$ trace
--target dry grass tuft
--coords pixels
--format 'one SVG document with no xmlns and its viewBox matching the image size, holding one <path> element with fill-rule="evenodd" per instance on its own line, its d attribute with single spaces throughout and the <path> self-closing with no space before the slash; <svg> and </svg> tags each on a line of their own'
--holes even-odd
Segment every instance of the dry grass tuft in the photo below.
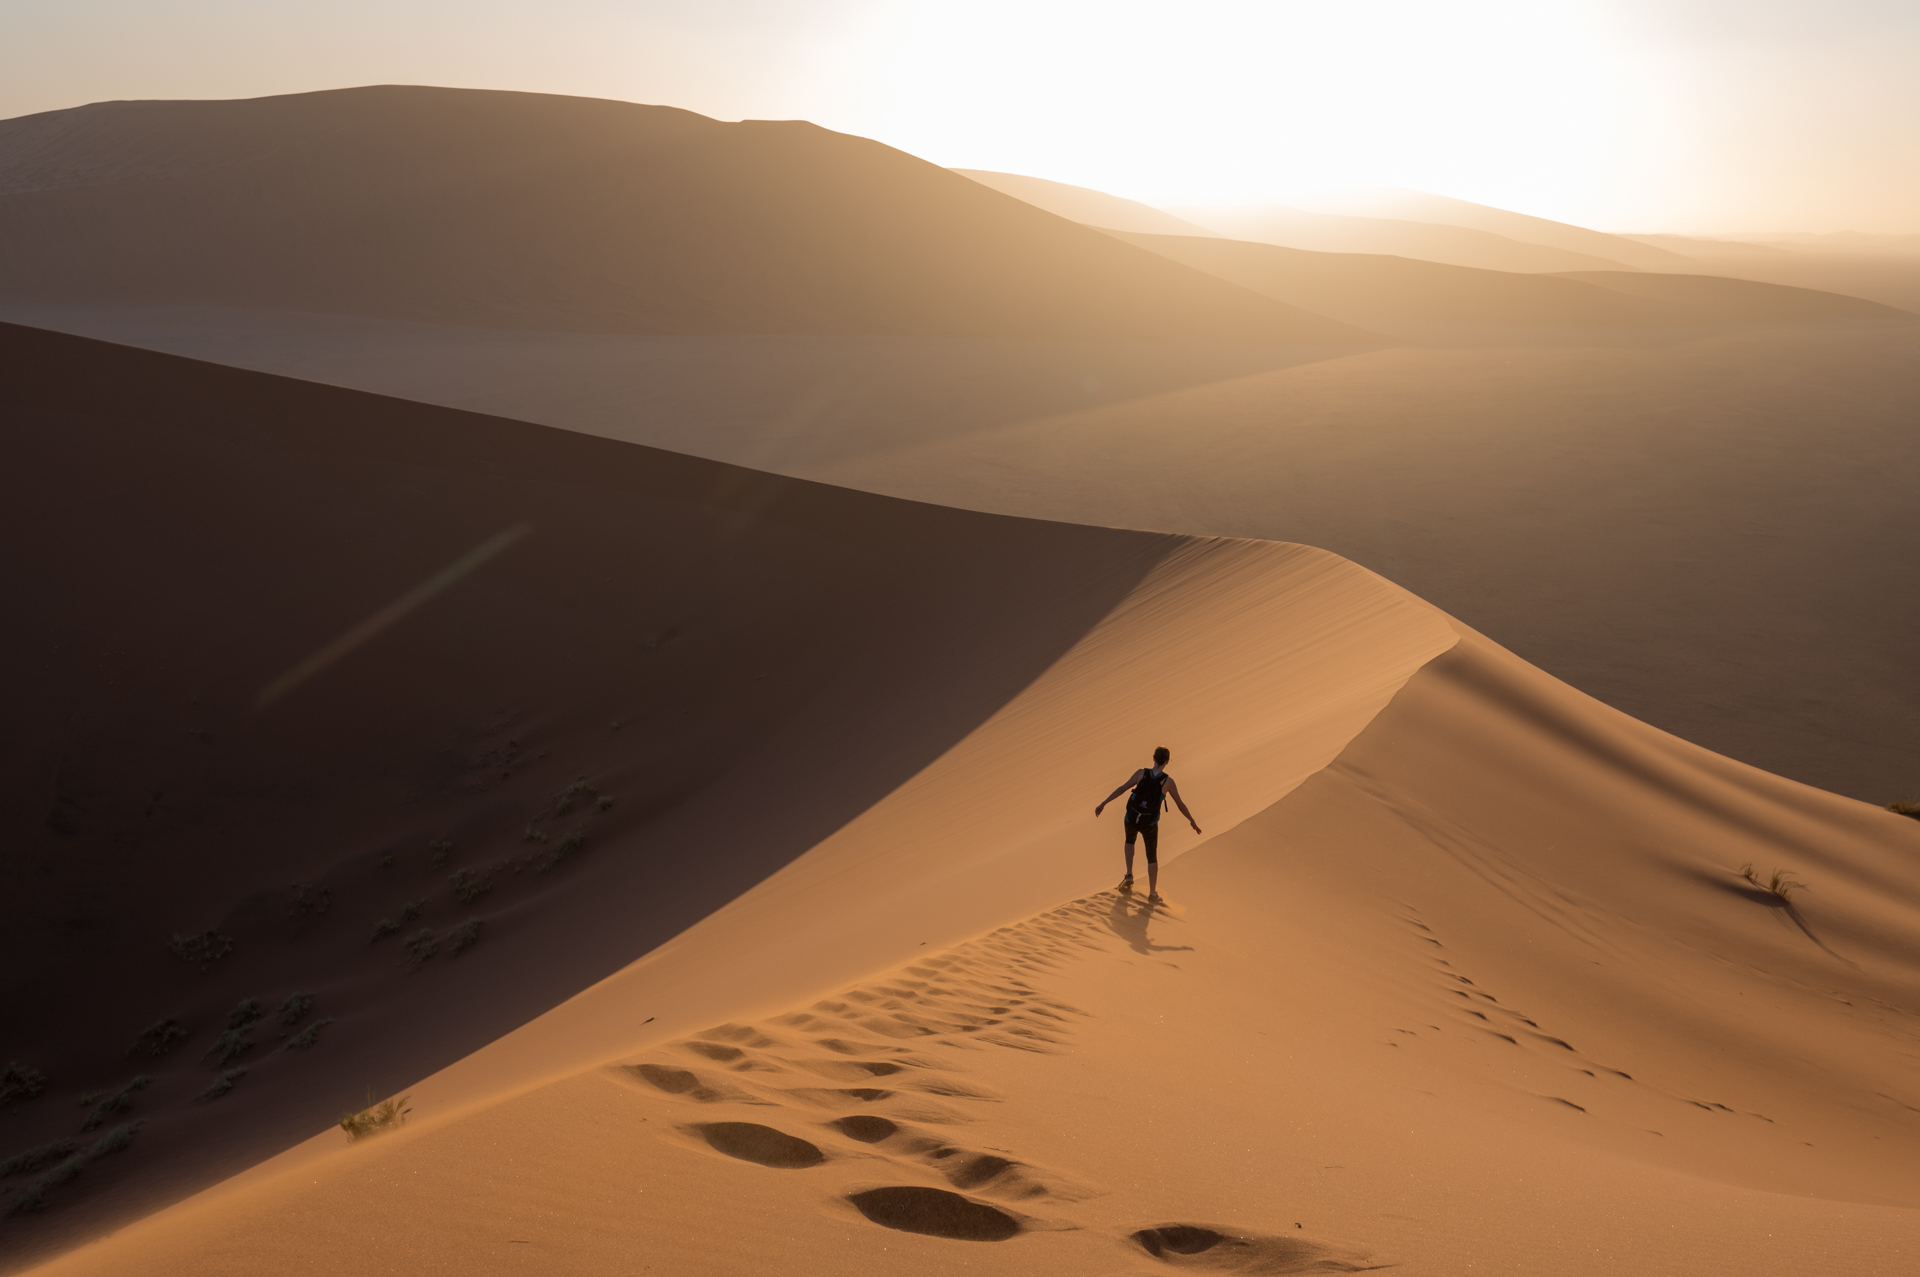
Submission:
<svg viewBox="0 0 1920 1277">
<path fill-rule="evenodd" d="M 1886 804 L 1886 810 L 1901 815 L 1920 820 L 1920 802 L 1904 801 L 1898 801 Z"/>
<path fill-rule="evenodd" d="M 373 1103 L 369 1094 L 369 1106 L 359 1112 L 343 1115 L 338 1124 L 352 1143 L 396 1129 L 403 1125 L 409 1112 L 408 1103 L 409 1095 Z"/>
<path fill-rule="evenodd" d="M 1759 889 L 1769 893 L 1785 904 L 1791 904 L 1792 894 L 1797 891 L 1810 889 L 1807 885 L 1792 877 L 1790 871 L 1776 869 L 1764 883 L 1760 879 L 1750 862 L 1740 869 L 1740 876 Z"/>
</svg>

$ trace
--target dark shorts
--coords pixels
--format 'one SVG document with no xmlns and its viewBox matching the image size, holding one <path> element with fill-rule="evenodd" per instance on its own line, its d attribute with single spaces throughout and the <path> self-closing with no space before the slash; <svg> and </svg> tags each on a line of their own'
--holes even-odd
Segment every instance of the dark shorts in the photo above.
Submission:
<svg viewBox="0 0 1920 1277">
<path fill-rule="evenodd" d="M 1134 845 L 1137 837 L 1143 842 L 1145 857 L 1149 864 L 1157 864 L 1157 846 L 1158 826 L 1157 822 L 1141 825 L 1129 820 L 1124 822 L 1125 840 L 1129 848 Z"/>
</svg>

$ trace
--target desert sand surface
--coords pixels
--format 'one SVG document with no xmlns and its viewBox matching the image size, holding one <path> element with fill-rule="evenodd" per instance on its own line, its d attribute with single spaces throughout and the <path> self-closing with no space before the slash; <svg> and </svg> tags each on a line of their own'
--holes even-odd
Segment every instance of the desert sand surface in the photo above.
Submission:
<svg viewBox="0 0 1920 1277">
<path fill-rule="evenodd" d="M 1467 226 L 1422 225 L 1560 256 L 1527 274 L 1192 237 L 1104 233 L 857 137 L 610 102 L 392 87 L 229 103 L 116 103 L 0 123 L 0 331 L 9 437 L 10 722 L 0 1269 L 79 1274 L 952 1272 L 1907 1273 L 1920 1258 L 1920 823 L 1883 809 L 1920 770 L 1910 591 L 1920 326 L 1867 299 L 1731 277 L 1648 271 Z M 1115 889 L 1119 812 L 1089 809 L 1161 742 L 1205 831 L 1166 818 L 1164 901 Z M 351 1144 L 334 1121 L 382 1097 L 412 1105 L 401 1130 Z"/>
<path fill-rule="evenodd" d="M 798 121 L 721 122 L 674 108 L 551 95 L 395 85 L 230 101 L 112 102 L 0 121 L 0 290 L 12 298 L 275 306 L 534 329 L 649 332 L 816 332 L 1363 342 L 1376 340 L 1137 250 L 894 149 Z"/>
<path fill-rule="evenodd" d="M 1383 350 L 1352 357 L 1295 349 L 1156 347 L 1148 344 L 534 334 L 203 309 L 35 312 L 33 320 L 258 369 L 526 420 L 940 504 L 1088 523 L 1301 542 L 1330 549 L 1405 586 L 1590 694 L 1661 728 L 1767 770 L 1875 803 L 1918 797 L 1920 683 L 1909 654 L 1920 611 L 1888 583 L 1907 570 L 1920 539 L 1909 483 L 1920 404 L 1920 336 L 1907 326 L 1779 328 L 1689 336 L 1654 329 L 1562 334 L 1555 346 Z"/>
<path fill-rule="evenodd" d="M 711 1273 L 806 1267 L 853 1273 L 1340 1272 L 1895 1274 L 1920 1254 L 1911 1165 L 1920 1143 L 1912 1051 L 1920 980 L 1912 821 L 1760 773 L 1649 729 L 1550 679 L 1460 626 L 1324 770 L 1169 866 L 1164 906 L 1102 890 L 947 946 L 937 930 L 974 912 L 977 896 L 924 890 L 951 875 L 944 858 L 895 847 L 883 885 L 861 872 L 878 863 L 858 821 L 674 944 L 413 1092 L 460 1095 L 396 1134 L 354 1147 L 335 1138 L 33 1271 L 54 1274 L 246 1272 Z M 925 945 L 899 933 L 893 962 L 851 982 L 821 980 L 842 945 L 795 943 L 810 913 L 894 902 L 912 884 Z M 1349 611 L 1356 639 L 1322 673 L 1378 681 L 1436 636 L 1397 609 Z M 817 988 L 780 1006 L 766 979 L 729 980 L 728 951 L 769 945 L 789 941 L 777 985 Z M 1071 693 L 1028 702 L 1038 720 L 983 724 L 984 754 L 1088 708 Z M 1789 907 L 1739 874 L 1786 861 L 1810 883 Z M 1325 557 L 1295 550 L 1349 607 L 1377 589 Z M 1080 839 L 1065 821 L 1024 848 L 1050 875 Z M 1216 547 L 1242 571 L 1281 547 Z M 875 813 L 921 806 L 920 777 Z M 682 1011 L 647 1041 L 642 1012 Z M 1100 627 L 1123 642 L 1125 606 Z M 1182 771 L 1194 799 L 1206 761 Z M 1076 652 L 1074 682 L 1101 658 Z M 976 869 L 1008 859 L 981 848 Z"/>
</svg>

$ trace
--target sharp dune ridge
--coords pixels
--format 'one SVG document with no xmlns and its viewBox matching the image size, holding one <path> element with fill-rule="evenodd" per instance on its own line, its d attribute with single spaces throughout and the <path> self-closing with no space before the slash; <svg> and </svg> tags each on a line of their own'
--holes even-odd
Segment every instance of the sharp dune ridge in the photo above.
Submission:
<svg viewBox="0 0 1920 1277">
<path fill-rule="evenodd" d="M 1857 296 L 1673 269 L 1670 249 L 1416 192 L 1349 193 L 1402 220 L 1267 210 L 1297 230 L 1509 263 L 1507 269 L 1245 242 L 1082 187 L 936 166 L 801 122 L 742 122 L 594 99 L 388 86 L 232 102 L 108 103 L 0 123 L 0 317 L 0 402 L 9 427 L 6 660 L 19 689 L 5 744 L 0 1269 L 64 1277 L 286 1273 L 1115 1273 L 1894 1274 L 1919 1255 L 1920 821 L 1718 755 L 1593 699 L 1402 585 L 1419 580 L 1499 615 L 1613 698 L 1846 790 L 1903 776 L 1912 602 L 1887 582 L 1920 533 L 1907 492 L 1914 317 Z M 1205 834 L 1167 813 L 1161 899 L 1115 888 L 1120 813 L 1089 808 L 1162 742 Z"/>
</svg>

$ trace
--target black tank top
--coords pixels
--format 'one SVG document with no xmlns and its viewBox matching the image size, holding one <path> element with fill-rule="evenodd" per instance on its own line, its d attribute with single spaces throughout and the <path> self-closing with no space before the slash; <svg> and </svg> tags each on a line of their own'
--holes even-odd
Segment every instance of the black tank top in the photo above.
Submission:
<svg viewBox="0 0 1920 1277">
<path fill-rule="evenodd" d="M 1137 826 L 1156 825 L 1162 810 L 1164 785 L 1167 778 L 1165 773 L 1148 769 L 1134 788 L 1126 809 L 1127 820 Z"/>
</svg>

